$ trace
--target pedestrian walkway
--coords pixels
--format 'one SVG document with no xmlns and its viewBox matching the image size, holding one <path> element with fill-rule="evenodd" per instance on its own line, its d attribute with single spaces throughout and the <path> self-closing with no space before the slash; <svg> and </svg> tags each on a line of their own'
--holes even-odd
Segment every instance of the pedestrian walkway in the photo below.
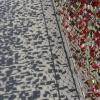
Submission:
<svg viewBox="0 0 100 100">
<path fill-rule="evenodd" d="M 76 87 L 75 79 L 73 77 L 69 62 L 68 62 L 61 35 L 54 12 L 52 0 L 0 0 L 0 100 L 81 100 L 79 96 L 79 92 Z"/>
</svg>

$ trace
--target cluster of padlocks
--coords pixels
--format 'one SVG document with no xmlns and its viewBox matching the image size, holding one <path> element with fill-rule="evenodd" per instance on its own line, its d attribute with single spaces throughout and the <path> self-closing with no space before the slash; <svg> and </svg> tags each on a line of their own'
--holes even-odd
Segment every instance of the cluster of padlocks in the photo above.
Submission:
<svg viewBox="0 0 100 100">
<path fill-rule="evenodd" d="M 92 100 L 98 100 L 96 99 L 100 98 L 100 0 L 54 0 L 55 2 L 56 7 L 61 20 L 61 24 L 66 37 L 67 38 L 68 38 L 70 44 L 71 52 L 75 61 L 76 66 L 75 66 L 78 71 L 79 75 L 81 75 L 81 81 L 82 81 L 85 94 L 85 97 L 88 98 L 92 98 Z"/>
</svg>

